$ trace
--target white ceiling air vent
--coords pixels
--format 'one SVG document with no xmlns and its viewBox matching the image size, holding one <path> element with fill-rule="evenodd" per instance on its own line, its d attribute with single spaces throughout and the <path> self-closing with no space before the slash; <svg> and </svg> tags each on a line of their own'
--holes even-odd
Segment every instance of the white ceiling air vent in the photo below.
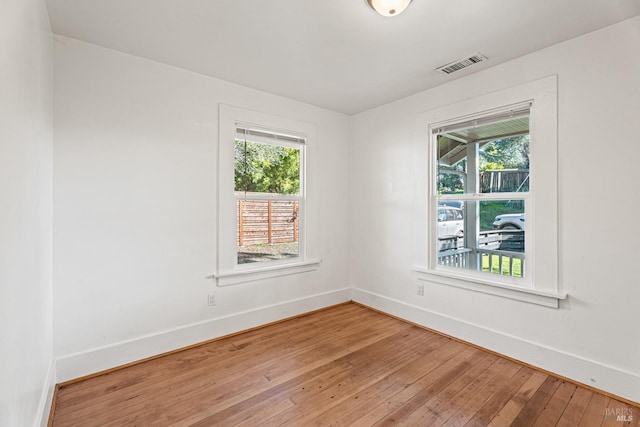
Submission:
<svg viewBox="0 0 640 427">
<path fill-rule="evenodd" d="M 475 53 L 468 57 L 461 59 L 455 61 L 445 65 L 437 68 L 436 70 L 442 73 L 447 74 L 451 74 L 478 63 L 488 60 L 487 57 L 479 53 Z"/>
</svg>

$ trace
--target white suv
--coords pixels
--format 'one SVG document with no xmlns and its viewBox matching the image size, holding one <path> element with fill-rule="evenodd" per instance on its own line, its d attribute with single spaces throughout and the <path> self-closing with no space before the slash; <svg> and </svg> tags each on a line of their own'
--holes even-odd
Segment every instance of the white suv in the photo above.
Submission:
<svg viewBox="0 0 640 427">
<path fill-rule="evenodd" d="M 449 236 L 462 236 L 464 229 L 463 210 L 458 208 L 447 206 L 438 206 L 438 231 L 437 233 L 438 237 Z"/>
<path fill-rule="evenodd" d="M 524 213 L 520 213 L 518 214 L 507 214 L 497 215 L 494 220 L 493 225 L 494 229 L 517 230 L 523 230 L 525 218 L 524 217 Z"/>
</svg>

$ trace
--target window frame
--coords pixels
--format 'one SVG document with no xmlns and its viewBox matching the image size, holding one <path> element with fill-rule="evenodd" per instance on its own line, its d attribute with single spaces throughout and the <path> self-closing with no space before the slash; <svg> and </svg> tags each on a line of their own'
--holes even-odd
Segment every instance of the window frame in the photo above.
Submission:
<svg viewBox="0 0 640 427">
<path fill-rule="evenodd" d="M 452 286 L 557 308 L 560 300 L 567 298 L 560 290 L 558 263 L 557 160 L 557 76 L 552 76 L 511 88 L 483 95 L 420 114 L 417 118 L 417 142 L 428 147 L 426 158 L 428 163 L 425 185 L 426 202 L 421 218 L 416 219 L 419 228 L 417 247 L 418 258 L 414 270 L 418 279 L 437 285 Z M 525 277 L 516 279 L 480 272 L 437 265 L 437 220 L 432 220 L 437 213 L 436 173 L 438 169 L 437 153 L 434 146 L 432 129 L 447 124 L 461 122 L 465 119 L 489 115 L 530 101 L 530 158 L 530 191 L 526 193 L 482 193 L 474 198 L 478 200 L 524 200 L 527 219 L 525 223 L 526 267 Z M 472 200 L 467 196 L 456 194 L 438 197 L 442 200 Z"/>
<path fill-rule="evenodd" d="M 474 193 L 446 194 L 438 195 L 438 181 L 437 176 L 443 173 L 439 170 L 438 147 L 438 129 L 445 126 L 454 125 L 465 122 L 464 128 L 477 119 L 482 120 L 486 123 L 492 123 L 491 117 L 504 116 L 507 112 L 529 109 L 529 117 L 531 122 L 531 101 L 528 100 L 514 105 L 506 105 L 486 111 L 479 112 L 470 116 L 455 118 L 442 122 L 429 124 L 429 147 L 430 163 L 429 208 L 432 213 L 436 212 L 440 206 L 439 202 L 448 200 L 463 201 L 466 207 L 471 203 L 477 203 L 477 210 L 479 215 L 481 202 L 493 200 L 505 201 L 512 200 L 520 200 L 524 202 L 526 212 L 533 199 L 535 188 L 524 192 Z M 436 236 L 429 239 L 428 265 L 431 270 L 443 272 L 453 276 L 460 276 L 481 282 L 487 281 L 497 284 L 518 287 L 532 288 L 532 265 L 527 261 L 533 245 L 530 238 L 525 239 L 525 269 L 523 277 L 508 276 L 475 270 L 438 264 L 439 252 L 437 225 L 437 221 L 431 220 L 429 226 L 431 230 L 430 236 Z M 525 221 L 524 233 L 527 237 L 531 231 L 531 222 Z M 475 180 L 479 180 L 480 174 L 477 170 Z M 528 182 L 532 182 L 531 176 Z M 479 233 L 479 227 L 475 233 Z"/>
<path fill-rule="evenodd" d="M 306 237 L 304 231 L 306 202 L 305 189 L 305 175 L 306 169 L 305 165 L 306 153 L 306 137 L 299 135 L 286 135 L 292 137 L 288 139 L 282 139 L 278 144 L 278 136 L 285 136 L 283 133 L 268 129 L 261 128 L 257 129 L 254 125 L 236 122 L 236 136 L 234 141 L 240 141 L 244 140 L 265 145 L 284 147 L 296 149 L 299 151 L 299 183 L 298 194 L 263 193 L 257 192 L 253 192 L 249 194 L 236 190 L 234 184 L 234 196 L 236 199 L 236 209 L 238 209 L 237 203 L 241 200 L 280 201 L 292 201 L 298 203 L 297 219 L 299 232 L 298 239 L 298 255 L 294 257 L 278 260 L 262 261 L 258 263 L 235 263 L 239 270 L 248 269 L 252 270 L 261 267 L 283 264 L 289 264 L 297 262 L 304 262 L 306 251 L 305 243 Z M 257 131 L 264 134 L 268 133 L 274 135 L 274 137 L 258 137 L 254 136 L 250 137 L 245 136 L 251 131 Z M 240 136 L 239 129 L 245 130 L 244 136 Z M 238 253 L 236 245 L 236 262 Z M 235 226 L 238 227 L 237 221 Z M 298 141 L 291 141 L 294 139 Z"/>
<path fill-rule="evenodd" d="M 215 279 L 217 286 L 224 286 L 310 271 L 317 269 L 321 260 L 310 257 L 309 238 L 313 216 L 309 214 L 309 187 L 311 181 L 308 166 L 309 148 L 313 143 L 315 136 L 315 126 L 311 124 L 260 112 L 245 109 L 220 103 L 219 110 L 218 179 L 217 201 L 218 205 L 216 271 L 211 277 Z M 237 227 L 237 203 L 239 199 L 235 190 L 235 160 L 234 147 L 238 134 L 236 129 L 245 127 L 277 134 L 295 136 L 305 141 L 300 148 L 300 194 L 296 196 L 265 193 L 260 195 L 247 197 L 247 199 L 282 200 L 299 200 L 298 220 L 299 240 L 298 256 L 286 259 L 252 263 L 238 264 Z M 264 143 L 264 139 L 256 142 Z M 291 144 L 287 141 L 283 146 Z"/>
</svg>

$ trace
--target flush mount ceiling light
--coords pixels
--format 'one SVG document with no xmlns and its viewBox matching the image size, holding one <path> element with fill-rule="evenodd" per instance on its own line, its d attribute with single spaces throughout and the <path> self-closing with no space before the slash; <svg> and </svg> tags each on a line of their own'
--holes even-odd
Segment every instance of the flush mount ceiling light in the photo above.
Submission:
<svg viewBox="0 0 640 427">
<path fill-rule="evenodd" d="M 389 17 L 395 16 L 403 12 L 408 6 L 412 0 L 367 0 L 367 3 L 377 12 L 381 15 Z"/>
</svg>

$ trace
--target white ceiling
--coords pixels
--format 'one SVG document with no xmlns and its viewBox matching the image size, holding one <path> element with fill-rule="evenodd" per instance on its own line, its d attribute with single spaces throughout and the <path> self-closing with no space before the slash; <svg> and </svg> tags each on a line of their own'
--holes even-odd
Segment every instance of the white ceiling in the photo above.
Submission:
<svg viewBox="0 0 640 427">
<path fill-rule="evenodd" d="M 53 32 L 99 45 L 348 114 L 354 114 L 400 98 L 640 14 L 640 0 L 415 0 L 402 15 L 391 18 L 380 17 L 370 9 L 365 0 L 47 0 Z M 490 60 L 449 76 L 436 72 L 435 68 L 476 52 L 486 55 Z"/>
</svg>

